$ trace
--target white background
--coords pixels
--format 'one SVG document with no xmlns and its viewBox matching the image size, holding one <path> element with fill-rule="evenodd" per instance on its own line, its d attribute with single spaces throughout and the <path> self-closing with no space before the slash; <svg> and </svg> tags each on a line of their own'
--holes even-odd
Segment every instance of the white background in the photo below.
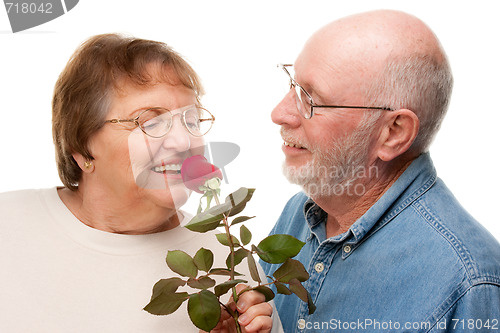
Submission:
<svg viewBox="0 0 500 333">
<path fill-rule="evenodd" d="M 208 141 L 231 141 L 241 146 L 240 156 L 226 168 L 229 182 L 223 189 L 224 194 L 241 186 L 258 188 L 245 213 L 258 216 L 250 227 L 258 240 L 268 233 L 288 199 L 298 188 L 287 183 L 281 173 L 282 154 L 279 128 L 270 121 L 270 112 L 280 100 L 284 89 L 277 63 L 294 61 L 307 37 L 320 27 L 333 20 L 349 14 L 380 8 L 399 9 L 415 15 L 425 21 L 439 37 L 449 56 L 455 78 L 455 86 L 450 110 L 430 151 L 438 172 L 464 206 L 489 230 L 500 240 L 498 156 L 500 109 L 500 73 L 498 39 L 500 28 L 497 1 L 458 1 L 414 0 L 342 1 L 332 0 L 286 1 L 145 0 L 137 1 L 81 0 L 75 8 L 62 17 L 24 32 L 12 34 L 5 10 L 0 9 L 0 105 L 1 114 L 0 137 L 0 192 L 28 188 L 52 187 L 61 184 L 56 171 L 51 133 L 51 99 L 53 87 L 58 75 L 77 46 L 91 35 L 109 32 L 120 32 L 166 42 L 183 55 L 201 76 L 207 92 L 203 102 L 217 117 L 216 125 L 208 137 Z"/>
</svg>

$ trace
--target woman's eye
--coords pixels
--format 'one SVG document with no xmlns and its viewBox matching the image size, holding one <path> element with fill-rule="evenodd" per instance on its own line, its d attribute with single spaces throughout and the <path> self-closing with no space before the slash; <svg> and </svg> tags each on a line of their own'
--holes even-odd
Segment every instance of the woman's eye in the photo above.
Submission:
<svg viewBox="0 0 500 333">
<path fill-rule="evenodd" d="M 199 129 L 199 122 L 186 122 L 186 126 L 187 125 L 189 129 L 195 130 Z"/>
<path fill-rule="evenodd" d="M 199 127 L 200 121 L 198 116 L 193 114 L 187 114 L 185 117 L 185 122 L 187 126 L 191 129 L 198 129 Z"/>
<path fill-rule="evenodd" d="M 144 122 L 143 122 L 141 126 L 145 129 L 152 129 L 160 125 L 162 120 L 155 118 Z"/>
<path fill-rule="evenodd" d="M 154 128 L 160 124 L 162 123 L 161 114 L 158 113 L 153 110 L 149 110 L 140 115 L 139 122 L 142 128 L 146 129 L 149 128 Z"/>
</svg>

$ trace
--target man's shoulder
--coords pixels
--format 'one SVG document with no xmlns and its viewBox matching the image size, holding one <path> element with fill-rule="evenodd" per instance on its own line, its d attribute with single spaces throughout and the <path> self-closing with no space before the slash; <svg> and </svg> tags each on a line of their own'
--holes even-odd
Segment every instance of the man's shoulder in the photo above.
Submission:
<svg viewBox="0 0 500 333">
<path fill-rule="evenodd" d="M 439 178 L 434 186 L 411 205 L 416 217 L 415 223 L 422 224 L 422 228 L 426 228 L 425 237 L 430 237 L 435 245 L 434 253 L 437 257 L 441 256 L 451 258 L 461 265 L 471 283 L 491 279 L 492 282 L 500 284 L 500 245 L 493 235 L 486 230 L 481 224 L 464 209 L 443 182 Z"/>
<path fill-rule="evenodd" d="M 290 198 L 285 206 L 284 210 L 300 210 L 302 213 L 304 205 L 309 198 L 304 192 L 298 192 Z"/>
<path fill-rule="evenodd" d="M 298 192 L 289 199 L 286 204 L 281 214 L 280 221 L 283 216 L 284 216 L 288 217 L 297 215 L 302 216 L 304 216 L 304 206 L 309 199 L 309 197 L 302 192 Z"/>
<path fill-rule="evenodd" d="M 298 216 L 296 215 L 303 217 L 304 215 L 304 207 L 306 203 L 309 199 L 309 197 L 302 192 L 298 192 L 290 198 L 283 209 L 281 216 L 277 223 L 284 218 L 284 217 L 289 218 L 293 216 Z M 312 200 L 311 203 L 313 203 Z"/>
</svg>

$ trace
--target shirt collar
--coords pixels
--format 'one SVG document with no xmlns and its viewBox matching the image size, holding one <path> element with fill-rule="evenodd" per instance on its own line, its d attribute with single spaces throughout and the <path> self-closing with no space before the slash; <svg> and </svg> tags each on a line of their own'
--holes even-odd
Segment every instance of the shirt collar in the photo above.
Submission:
<svg viewBox="0 0 500 333">
<path fill-rule="evenodd" d="M 353 224 L 346 233 L 335 237 L 334 241 L 342 241 L 352 234 L 354 238 L 348 243 L 356 244 L 369 233 L 375 232 L 389 222 L 404 209 L 429 189 L 435 182 L 437 177 L 435 168 L 430 157 L 429 153 L 423 153 L 416 159 L 411 164 L 378 201 Z M 325 235 L 318 235 L 318 225 L 325 222 L 328 214 L 316 204 L 312 199 L 308 199 L 304 205 L 304 215 L 311 231 L 315 233 L 320 239 L 324 239 Z"/>
</svg>

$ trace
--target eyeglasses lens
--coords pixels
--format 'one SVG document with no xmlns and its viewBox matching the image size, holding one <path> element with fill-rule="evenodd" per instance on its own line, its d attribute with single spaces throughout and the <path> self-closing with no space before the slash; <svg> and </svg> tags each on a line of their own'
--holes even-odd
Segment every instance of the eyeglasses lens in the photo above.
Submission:
<svg viewBox="0 0 500 333">
<path fill-rule="evenodd" d="M 287 66 L 283 68 L 288 78 L 288 83 L 289 89 L 294 89 L 295 93 L 296 105 L 298 110 L 301 115 L 307 119 L 311 117 L 311 107 L 309 98 L 301 86 L 295 81 L 294 77 L 295 73 L 294 74 L 293 66 Z"/>
<path fill-rule="evenodd" d="M 184 111 L 184 123 L 187 129 L 192 135 L 197 136 L 202 136 L 206 134 L 211 128 L 213 124 L 213 116 L 206 110 L 202 108 L 198 107 L 193 107 Z"/>
<path fill-rule="evenodd" d="M 166 112 L 162 113 L 160 109 L 150 109 L 142 113 L 138 119 L 139 125 L 144 132 L 148 135 L 152 137 L 158 138 L 163 136 L 169 131 L 172 124 L 172 116 L 170 112 Z"/>
<path fill-rule="evenodd" d="M 165 109 L 155 108 L 143 112 L 138 119 L 139 125 L 146 134 L 152 137 L 159 138 L 165 136 L 172 127 L 173 117 L 172 113 Z M 193 136 L 203 136 L 211 129 L 213 122 L 213 117 L 206 109 L 194 106 L 187 109 L 180 115 L 184 126 Z"/>
</svg>

